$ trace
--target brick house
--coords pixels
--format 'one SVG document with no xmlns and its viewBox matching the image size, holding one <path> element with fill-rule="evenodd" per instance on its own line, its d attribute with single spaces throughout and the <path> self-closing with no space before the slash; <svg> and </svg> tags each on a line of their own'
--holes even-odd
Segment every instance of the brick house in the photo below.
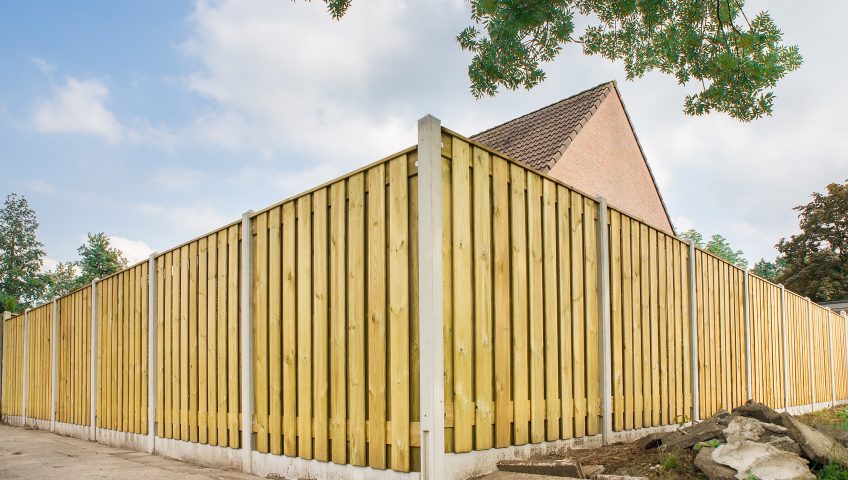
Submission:
<svg viewBox="0 0 848 480">
<path fill-rule="evenodd" d="M 590 195 L 605 197 L 610 205 L 618 208 L 667 233 L 674 234 L 672 222 L 617 88 L 615 80 L 597 86 L 560 101 L 474 135 L 471 138 L 551 176 Z"/>
</svg>

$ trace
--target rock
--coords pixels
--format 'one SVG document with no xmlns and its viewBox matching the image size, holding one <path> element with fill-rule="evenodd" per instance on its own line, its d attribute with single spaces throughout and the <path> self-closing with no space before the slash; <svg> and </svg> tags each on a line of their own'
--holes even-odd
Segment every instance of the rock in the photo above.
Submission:
<svg viewBox="0 0 848 480">
<path fill-rule="evenodd" d="M 788 430 L 783 426 L 771 423 L 762 422 L 762 426 L 766 431 L 777 434 L 785 434 Z"/>
<path fill-rule="evenodd" d="M 603 465 L 583 465 L 581 467 L 584 477 L 591 479 L 603 473 L 605 469 Z"/>
<path fill-rule="evenodd" d="M 677 430 L 672 432 L 657 432 L 646 435 L 637 440 L 634 444 L 643 450 L 647 450 L 657 448 L 663 445 L 664 441 L 683 434 Z"/>
<path fill-rule="evenodd" d="M 497 467 L 499 471 L 564 477 L 582 478 L 586 478 L 579 462 L 572 459 L 564 458 L 566 459 L 548 460 L 502 460 L 497 463 Z"/>
<path fill-rule="evenodd" d="M 711 480 L 735 480 L 736 471 L 729 467 L 718 463 L 712 459 L 712 454 L 715 448 L 709 447 L 702 447 L 699 451 L 694 460 L 694 465 L 705 475 Z"/>
<path fill-rule="evenodd" d="M 762 404 L 751 401 L 732 410 L 732 414 L 747 417 L 754 418 L 762 422 L 786 426 L 782 424 L 782 415 L 768 407 Z"/>
<path fill-rule="evenodd" d="M 721 417 L 714 416 L 709 419 L 686 428 L 682 430 L 682 434 L 663 441 L 663 447 L 669 449 L 684 449 L 693 447 L 697 443 L 707 441 L 716 438 L 723 438 L 723 431 L 725 427 L 720 422 Z"/>
<path fill-rule="evenodd" d="M 781 424 L 787 428 L 787 433 L 800 447 L 807 458 L 819 464 L 824 465 L 836 463 L 848 468 L 848 448 L 836 441 L 833 437 L 814 429 L 784 413 L 781 416 Z"/>
<path fill-rule="evenodd" d="M 786 451 L 800 455 L 801 453 L 801 449 L 799 445 L 788 436 L 775 436 L 770 439 L 766 443 L 780 450 Z"/>
<path fill-rule="evenodd" d="M 757 441 L 764 432 L 763 423 L 754 418 L 741 416 L 736 416 L 723 431 L 728 443 L 739 443 L 745 440 Z"/>
<path fill-rule="evenodd" d="M 814 424 L 813 423 L 812 427 L 817 430 L 833 438 L 838 442 L 844 446 L 848 447 L 848 431 L 831 427 L 826 425 Z"/>
<path fill-rule="evenodd" d="M 735 478 L 742 480 L 746 478 L 751 474 L 761 480 L 815 480 L 815 476 L 809 471 L 808 462 L 796 454 L 780 450 L 770 445 L 745 440 L 739 443 L 721 445 L 712 452 L 712 459 L 717 463 L 728 466 L 736 471 Z"/>
<path fill-rule="evenodd" d="M 476 478 L 476 480 L 563 480 L 568 477 L 563 477 L 523 473 L 511 472 L 498 471 Z"/>
</svg>

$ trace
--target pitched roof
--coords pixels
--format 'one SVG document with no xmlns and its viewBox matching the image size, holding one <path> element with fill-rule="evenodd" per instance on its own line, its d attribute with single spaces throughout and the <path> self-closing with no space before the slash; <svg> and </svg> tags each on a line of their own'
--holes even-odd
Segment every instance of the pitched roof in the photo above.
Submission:
<svg viewBox="0 0 848 480">
<path fill-rule="evenodd" d="M 607 82 L 550 105 L 474 135 L 471 138 L 541 171 L 548 171 L 556 162 L 561 154 L 573 140 L 614 87 L 614 82 Z"/>
</svg>

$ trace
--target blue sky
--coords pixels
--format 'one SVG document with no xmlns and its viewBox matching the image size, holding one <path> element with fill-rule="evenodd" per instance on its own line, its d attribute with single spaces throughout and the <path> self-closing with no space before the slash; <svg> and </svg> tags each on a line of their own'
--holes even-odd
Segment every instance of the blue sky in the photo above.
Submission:
<svg viewBox="0 0 848 480">
<path fill-rule="evenodd" d="M 340 23 L 329 20 L 320 1 L 310 3 L 273 0 L 161 1 L 0 2 L 0 195 L 17 192 L 26 196 L 40 219 L 39 235 L 51 261 L 73 260 L 86 232 L 104 231 L 133 261 L 234 220 L 245 210 L 259 208 L 414 143 L 416 119 L 430 112 L 455 131 L 470 134 L 608 80 L 616 79 L 678 230 L 693 226 L 707 234 L 722 232 L 752 260 L 774 256 L 773 243 L 796 230 L 797 220 L 791 207 L 805 202 L 811 192 L 848 177 L 848 140 L 845 115 L 848 105 L 842 82 L 848 75 L 846 56 L 834 37 L 848 9 L 841 1 L 819 1 L 815 9 L 791 1 L 748 2 L 749 13 L 768 7 L 790 41 L 799 44 L 807 63 L 778 86 L 776 116 L 744 125 L 720 115 L 691 119 L 680 112 L 687 88 L 658 73 L 627 83 L 620 65 L 584 56 L 572 45 L 547 69 L 548 81 L 532 91 L 506 92 L 493 99 L 473 100 L 464 74 L 470 56 L 458 48 L 453 38 L 468 23 L 468 4 L 461 0 L 354 0 L 352 11 Z"/>
</svg>

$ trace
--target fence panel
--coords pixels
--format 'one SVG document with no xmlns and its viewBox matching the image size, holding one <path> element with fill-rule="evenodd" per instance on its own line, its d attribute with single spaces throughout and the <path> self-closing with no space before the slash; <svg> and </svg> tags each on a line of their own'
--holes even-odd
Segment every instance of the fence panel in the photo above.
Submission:
<svg viewBox="0 0 848 480">
<path fill-rule="evenodd" d="M 91 286 L 87 286 L 58 300 L 58 341 L 57 370 L 58 380 L 57 413 L 56 417 L 58 422 L 86 425 L 90 425 L 90 401 L 91 373 L 90 369 L 91 353 Z"/>
<path fill-rule="evenodd" d="M 830 319 L 830 315 L 828 310 L 816 304 L 812 304 L 811 318 L 812 324 L 812 333 L 815 399 L 816 403 L 830 402 L 832 398 L 830 367 L 831 363 L 830 352 L 830 334 L 828 326 Z"/>
<path fill-rule="evenodd" d="M 610 209 L 610 276 L 613 418 L 613 427 L 615 431 L 684 422 L 690 418 L 692 400 L 689 314 L 688 245 L 618 211 Z"/>
<path fill-rule="evenodd" d="M 598 203 L 519 164 L 502 158 L 459 136 L 446 131 L 443 135 L 443 224 L 446 450 L 461 452 L 595 434 L 600 430 L 598 251 L 597 239 Z"/>
<path fill-rule="evenodd" d="M 147 434 L 147 383 L 148 357 L 147 353 L 148 331 L 148 263 L 144 262 L 98 282 L 96 303 L 98 323 L 97 350 L 97 368 L 99 381 L 96 396 L 96 412 L 98 428 L 143 434 Z"/>
<path fill-rule="evenodd" d="M 420 470 L 418 410 L 417 281 L 417 197 L 416 152 L 411 150 L 261 212 L 253 218 L 254 266 L 254 365 L 256 450 L 273 454 L 402 471 Z"/>
<path fill-rule="evenodd" d="M 24 347 L 24 315 L 22 314 L 5 321 L 5 330 L 3 340 L 3 389 L 2 414 L 9 416 L 19 416 L 23 414 L 23 369 Z"/>
<path fill-rule="evenodd" d="M 845 319 L 840 315 L 835 312 L 831 312 L 830 319 L 832 331 L 834 380 L 835 386 L 835 401 L 844 400 L 848 399 L 848 362 L 848 350 L 846 350 L 846 326 Z"/>
<path fill-rule="evenodd" d="M 239 449 L 240 367 L 239 319 L 240 259 L 241 226 L 235 223 L 160 255 L 156 259 L 158 289 L 157 302 L 157 436 Z"/>
<path fill-rule="evenodd" d="M 789 374 L 789 406 L 809 405 L 812 400 L 810 372 L 811 363 L 810 354 L 810 325 L 808 317 L 808 304 L 806 299 L 789 291 L 786 291 L 786 310 L 787 340 L 789 355 L 787 359 Z"/>
<path fill-rule="evenodd" d="M 781 309 L 781 292 L 779 287 L 756 276 L 750 274 L 749 283 L 750 308 L 749 306 L 751 330 L 750 336 L 752 363 L 752 394 L 755 401 L 761 402 L 773 408 L 784 408 L 784 398 L 783 355 Z"/>
<path fill-rule="evenodd" d="M 45 420 L 50 420 L 52 403 L 51 392 L 52 387 L 51 374 L 51 365 L 53 333 L 53 302 L 31 309 L 28 314 L 27 337 L 27 417 Z"/>
</svg>

